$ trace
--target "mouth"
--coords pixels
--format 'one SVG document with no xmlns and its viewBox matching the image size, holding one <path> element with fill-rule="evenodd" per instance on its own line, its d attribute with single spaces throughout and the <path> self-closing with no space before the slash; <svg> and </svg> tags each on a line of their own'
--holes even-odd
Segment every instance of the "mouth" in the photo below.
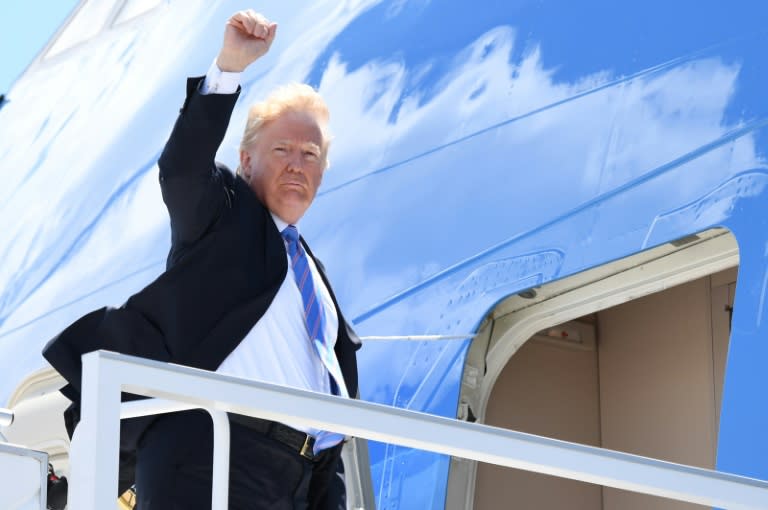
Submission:
<svg viewBox="0 0 768 510">
<path fill-rule="evenodd" d="M 303 194 L 306 193 L 307 187 L 303 183 L 293 182 L 285 182 L 281 184 L 282 189 L 286 191 L 286 192 L 299 193 Z"/>
</svg>

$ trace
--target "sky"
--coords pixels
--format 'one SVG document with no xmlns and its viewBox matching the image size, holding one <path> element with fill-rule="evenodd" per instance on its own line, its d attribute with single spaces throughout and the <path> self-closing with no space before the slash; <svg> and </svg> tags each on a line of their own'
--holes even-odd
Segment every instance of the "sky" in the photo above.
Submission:
<svg viewBox="0 0 768 510">
<path fill-rule="evenodd" d="M 79 0 L 16 0 L 9 2 L 4 2 L 0 16 L 0 94 L 6 94 L 14 82 L 45 45 L 74 8 L 78 5 Z"/>
</svg>

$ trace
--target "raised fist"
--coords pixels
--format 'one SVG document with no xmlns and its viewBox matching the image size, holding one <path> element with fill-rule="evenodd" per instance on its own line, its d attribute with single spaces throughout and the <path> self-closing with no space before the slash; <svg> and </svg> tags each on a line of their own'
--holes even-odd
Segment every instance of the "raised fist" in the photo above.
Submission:
<svg viewBox="0 0 768 510">
<path fill-rule="evenodd" d="M 234 14 L 226 23 L 222 47 L 217 58 L 217 65 L 224 72 L 240 72 L 253 62 L 268 52 L 276 34 L 277 24 L 269 21 L 262 15 L 249 9 Z"/>
</svg>

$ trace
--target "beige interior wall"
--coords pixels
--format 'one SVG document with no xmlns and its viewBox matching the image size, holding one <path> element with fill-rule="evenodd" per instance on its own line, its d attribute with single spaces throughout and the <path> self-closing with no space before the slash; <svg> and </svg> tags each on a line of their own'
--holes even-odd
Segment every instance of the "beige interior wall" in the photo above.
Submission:
<svg viewBox="0 0 768 510">
<path fill-rule="evenodd" d="M 701 279 L 603 311 L 599 315 L 600 343 L 601 419 L 604 447 L 650 457 L 703 467 L 713 467 L 715 452 L 715 422 L 710 287 L 708 279 Z M 670 501 L 606 487 L 604 491 L 604 510 L 662 510 L 701 508 L 695 505 Z"/>
<path fill-rule="evenodd" d="M 529 341 L 512 358 L 494 386 L 486 413 L 486 424 L 592 445 L 600 445 L 598 401 L 597 352 L 568 349 L 541 342 Z M 486 464 L 479 464 L 475 494 L 475 509 L 550 509 L 593 510 L 600 507 L 600 486 Z"/>
<path fill-rule="evenodd" d="M 721 394 L 729 334 L 729 314 L 726 307 L 733 305 L 736 275 L 733 270 L 695 281 L 600 312 L 597 316 L 598 350 L 588 351 L 565 348 L 535 341 L 528 341 L 510 360 L 492 390 L 486 414 L 486 424 L 709 468 L 714 467 Z M 481 464 L 477 472 L 474 509 L 504 508 L 552 510 L 564 508 L 583 510 L 686 510 L 704 507 L 542 475 Z"/>
</svg>

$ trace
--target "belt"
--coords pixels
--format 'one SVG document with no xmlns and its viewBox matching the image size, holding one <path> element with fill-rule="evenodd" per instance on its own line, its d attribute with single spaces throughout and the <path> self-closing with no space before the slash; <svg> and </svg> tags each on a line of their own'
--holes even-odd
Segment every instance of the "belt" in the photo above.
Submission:
<svg viewBox="0 0 768 510">
<path fill-rule="evenodd" d="M 320 455 L 315 455 L 313 449 L 315 441 L 314 437 L 306 433 L 300 431 L 278 422 L 253 417 L 230 413 L 228 413 L 230 421 L 260 433 L 269 438 L 277 441 L 287 446 L 292 450 L 297 452 L 302 457 L 312 461 L 319 460 Z"/>
</svg>

